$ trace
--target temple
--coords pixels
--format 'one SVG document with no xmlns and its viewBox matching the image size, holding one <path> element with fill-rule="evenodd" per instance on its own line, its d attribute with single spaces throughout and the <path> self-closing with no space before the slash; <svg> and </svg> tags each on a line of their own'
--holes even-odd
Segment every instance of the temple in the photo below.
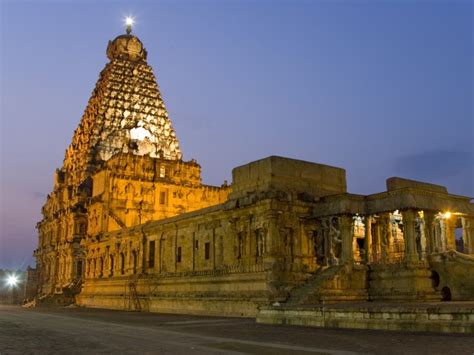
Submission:
<svg viewBox="0 0 474 355">
<path fill-rule="evenodd" d="M 209 186 L 201 182 L 200 167 L 196 161 L 184 161 L 177 137 L 165 107 L 152 69 L 147 63 L 147 52 L 139 39 L 128 31 L 109 42 L 107 49 L 108 62 L 102 72 L 65 155 L 63 166 L 55 172 L 54 187 L 42 209 L 43 219 L 38 223 L 39 241 L 35 254 L 38 271 L 38 298 L 41 302 L 74 303 L 88 307 L 256 317 L 261 307 L 269 306 L 368 301 L 424 302 L 474 299 L 474 205 L 469 197 L 451 195 L 445 187 L 396 177 L 388 178 L 386 191 L 366 196 L 347 193 L 345 169 L 303 161 L 272 156 L 233 169 L 231 185 Z"/>
</svg>

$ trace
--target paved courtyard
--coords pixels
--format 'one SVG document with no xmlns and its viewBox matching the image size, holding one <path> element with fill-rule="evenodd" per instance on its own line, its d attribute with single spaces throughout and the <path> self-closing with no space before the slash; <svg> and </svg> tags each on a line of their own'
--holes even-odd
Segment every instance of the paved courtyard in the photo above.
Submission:
<svg viewBox="0 0 474 355">
<path fill-rule="evenodd" d="M 142 313 L 76 308 L 50 309 L 26 309 L 19 307 L 0 305 L 0 354 L 82 354 L 109 353 L 132 354 L 146 353 L 153 354 L 217 354 L 232 353 L 265 354 L 352 354 L 356 353 L 389 354 L 474 354 L 474 336 L 462 335 L 449 335 L 353 330 L 322 329 L 303 327 L 275 326 L 258 324 L 252 319 Z"/>
</svg>

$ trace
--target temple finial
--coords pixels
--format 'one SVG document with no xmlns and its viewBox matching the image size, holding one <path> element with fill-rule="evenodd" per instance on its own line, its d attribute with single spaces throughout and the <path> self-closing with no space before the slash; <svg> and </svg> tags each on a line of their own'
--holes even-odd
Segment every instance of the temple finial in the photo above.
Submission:
<svg viewBox="0 0 474 355">
<path fill-rule="evenodd" d="M 125 19 L 126 29 L 126 33 L 129 34 L 132 32 L 132 27 L 135 21 L 133 17 L 129 16 L 128 15 Z"/>
</svg>

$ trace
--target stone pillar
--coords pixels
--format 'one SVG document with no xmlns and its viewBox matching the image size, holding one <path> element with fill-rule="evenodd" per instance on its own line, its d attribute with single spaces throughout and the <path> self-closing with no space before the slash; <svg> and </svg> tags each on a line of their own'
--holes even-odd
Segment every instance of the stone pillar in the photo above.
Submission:
<svg viewBox="0 0 474 355">
<path fill-rule="evenodd" d="M 100 274 L 99 270 L 100 268 L 99 263 L 100 265 L 100 258 L 99 254 L 96 254 L 94 265 L 94 278 L 98 278 Z"/>
<path fill-rule="evenodd" d="M 402 211 L 403 225 L 403 234 L 405 245 L 405 260 L 410 262 L 413 261 L 417 261 L 418 259 L 416 248 L 415 220 L 415 211 L 411 210 Z"/>
<path fill-rule="evenodd" d="M 445 252 L 447 249 L 446 241 L 447 239 L 447 223 L 445 219 L 443 218 L 439 219 L 440 231 L 438 243 L 438 248 L 439 252 Z"/>
<path fill-rule="evenodd" d="M 428 255 L 434 253 L 436 249 L 435 248 L 434 224 L 435 218 L 434 213 L 431 211 L 424 211 L 424 230 L 426 241 L 426 254 Z"/>
<path fill-rule="evenodd" d="M 277 260 L 277 258 L 280 254 L 280 233 L 278 227 L 278 212 L 272 211 L 266 215 L 268 222 L 268 234 L 266 240 L 267 245 L 266 246 L 267 251 L 264 255 L 264 260 L 271 263 Z"/>
<path fill-rule="evenodd" d="M 146 235 L 142 230 L 141 243 L 141 249 L 140 247 L 141 256 L 139 259 L 139 264 L 141 264 L 138 268 L 142 273 L 146 273 L 146 270 L 148 266 L 148 261 L 149 253 L 148 248 L 149 250 L 148 239 Z"/>
<path fill-rule="evenodd" d="M 446 218 L 444 219 L 445 223 L 445 240 L 446 250 L 456 250 L 455 233 L 456 222 L 457 220 L 456 216 L 451 215 L 450 218 Z"/>
<path fill-rule="evenodd" d="M 126 269 L 126 274 L 128 274 L 132 273 L 132 261 L 133 263 L 132 257 L 133 259 L 132 252 L 132 246 L 130 241 L 126 250 L 126 263 L 125 261 Z"/>
<path fill-rule="evenodd" d="M 364 221 L 365 227 L 365 236 L 364 240 L 365 256 L 365 262 L 370 264 L 373 260 L 372 249 L 372 225 L 373 217 L 371 216 L 366 216 Z"/>
<path fill-rule="evenodd" d="M 376 262 L 380 262 L 381 260 L 381 223 L 380 218 L 376 221 L 374 231 L 373 240 L 375 247 L 375 254 L 372 259 Z"/>
<path fill-rule="evenodd" d="M 391 233 L 390 222 L 390 213 L 383 212 L 380 216 L 380 220 L 379 218 L 380 224 L 380 245 L 381 259 L 384 264 L 388 261 L 388 252 L 389 242 L 390 238 L 389 233 Z"/>
<path fill-rule="evenodd" d="M 103 265 L 104 263 L 103 270 L 103 276 L 106 277 L 110 276 L 111 270 L 110 246 L 106 246 L 106 252 L 105 250 L 104 260 Z"/>
<path fill-rule="evenodd" d="M 212 228 L 212 256 L 213 270 L 215 270 L 216 266 L 216 235 L 215 228 Z"/>
<path fill-rule="evenodd" d="M 353 255 L 353 241 L 352 224 L 353 220 L 351 215 L 344 215 L 340 217 L 340 226 L 342 242 L 342 250 L 341 255 L 342 263 L 353 263 L 354 256 Z"/>
<path fill-rule="evenodd" d="M 474 217 L 464 217 L 463 220 L 463 237 L 464 249 L 464 253 L 474 255 Z"/>
<path fill-rule="evenodd" d="M 356 235 L 354 231 L 354 228 L 352 228 L 353 240 L 352 246 L 353 250 L 353 255 L 354 261 L 359 262 L 361 261 L 360 255 L 360 251 L 357 238 L 356 239 Z"/>
<path fill-rule="evenodd" d="M 163 247 L 164 241 L 163 239 L 164 235 L 162 232 L 159 240 L 158 243 L 158 273 L 161 273 L 163 268 Z M 193 232 L 193 272 L 194 270 L 194 260 L 195 246 L 194 242 L 195 238 L 195 232 Z"/>
<path fill-rule="evenodd" d="M 90 260 L 90 259 L 86 257 L 85 260 L 85 265 L 83 266 L 85 269 L 85 278 L 88 278 L 89 276 L 90 264 L 89 266 Z"/>
<path fill-rule="evenodd" d="M 143 268 L 142 268 L 144 272 L 149 268 L 150 262 L 150 246 L 149 241 L 146 240 L 144 243 L 144 259 L 143 257 L 144 263 Z"/>
<path fill-rule="evenodd" d="M 329 218 L 325 217 L 321 219 L 321 234 L 323 239 L 324 251 L 324 265 L 329 265 L 329 263 L 332 251 L 333 245 L 330 235 L 329 230 L 330 232 L 330 225 L 329 227 L 330 222 Z"/>
<path fill-rule="evenodd" d="M 195 233 L 193 230 L 192 235 L 192 271 L 195 271 L 196 247 L 196 240 Z M 161 264 L 161 238 L 160 240 L 160 266 Z M 235 237 L 235 235 L 231 235 L 234 239 Z"/>
<path fill-rule="evenodd" d="M 178 237 L 178 230 L 176 226 L 176 230 L 175 235 L 173 239 L 173 250 L 174 250 L 173 254 L 173 258 L 174 264 L 173 262 L 174 268 L 174 272 L 177 272 L 177 261 Z"/>
</svg>

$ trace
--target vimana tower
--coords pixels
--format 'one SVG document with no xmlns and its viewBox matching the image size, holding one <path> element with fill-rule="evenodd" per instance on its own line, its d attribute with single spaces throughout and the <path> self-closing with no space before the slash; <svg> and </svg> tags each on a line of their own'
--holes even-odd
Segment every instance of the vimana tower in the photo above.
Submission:
<svg viewBox="0 0 474 355">
<path fill-rule="evenodd" d="M 37 302 L 62 304 L 75 303 L 82 306 L 120 309 L 241 316 L 256 316 L 267 307 L 290 307 L 325 302 L 474 300 L 474 205 L 469 197 L 452 195 L 442 186 L 395 177 L 387 179 L 387 191 L 364 196 L 347 192 L 345 169 L 287 158 L 272 156 L 232 169 L 232 185 L 210 186 L 202 184 L 199 165 L 194 160 L 184 161 L 177 136 L 163 101 L 152 69 L 147 63 L 147 51 L 128 26 L 126 33 L 109 42 L 106 53 L 109 60 L 102 71 L 80 122 L 66 151 L 63 166 L 55 172 L 53 191 L 48 196 L 42 210 L 43 218 L 38 224 L 39 242 L 34 254 L 37 261 Z"/>
<path fill-rule="evenodd" d="M 187 162 L 183 161 L 178 139 L 161 96 L 152 68 L 147 63 L 147 52 L 141 41 L 128 30 L 128 34 L 121 35 L 108 43 L 107 50 L 108 63 L 102 71 L 80 122 L 66 151 L 62 169 L 56 170 L 53 190 L 42 209 L 43 219 L 37 226 L 39 233 L 39 244 L 35 254 L 41 274 L 40 293 L 62 292 L 63 288 L 82 281 L 82 275 L 85 269 L 86 250 L 85 245 L 107 233 L 150 221 L 169 217 L 220 203 L 226 200 L 229 188 L 208 186 L 201 184 L 200 167 L 194 160 Z"/>
</svg>

